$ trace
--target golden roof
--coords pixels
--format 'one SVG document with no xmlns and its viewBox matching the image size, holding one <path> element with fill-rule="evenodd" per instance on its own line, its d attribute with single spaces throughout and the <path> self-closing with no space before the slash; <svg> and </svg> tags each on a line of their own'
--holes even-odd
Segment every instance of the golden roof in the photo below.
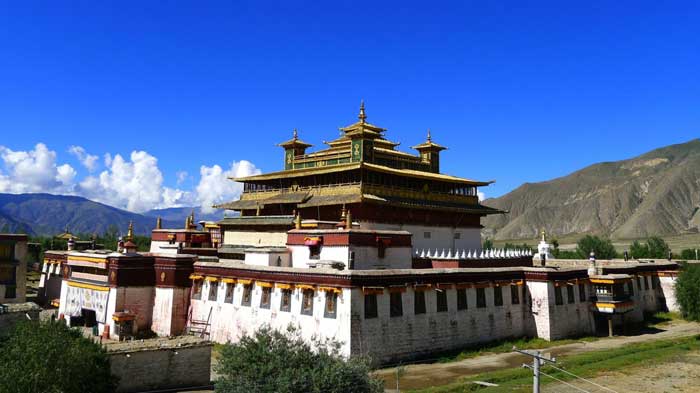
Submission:
<svg viewBox="0 0 700 393">
<path fill-rule="evenodd" d="M 317 167 L 297 169 L 281 171 L 258 175 L 238 178 L 228 178 L 239 182 L 249 182 L 271 180 L 282 178 L 290 178 L 329 173 L 339 172 L 360 169 L 366 169 L 401 176 L 405 176 L 429 180 L 442 181 L 477 186 L 485 186 L 494 183 L 494 181 L 479 181 L 443 174 L 407 169 L 398 169 L 376 164 L 364 162 L 333 165 L 322 167 Z"/>
</svg>

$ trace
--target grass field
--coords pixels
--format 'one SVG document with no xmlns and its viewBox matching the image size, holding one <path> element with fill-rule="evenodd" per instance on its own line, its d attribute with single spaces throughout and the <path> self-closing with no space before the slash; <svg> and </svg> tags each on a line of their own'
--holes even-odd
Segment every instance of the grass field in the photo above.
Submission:
<svg viewBox="0 0 700 393">
<path fill-rule="evenodd" d="M 626 345 L 620 348 L 610 349 L 569 356 L 557 360 L 557 367 L 579 376 L 587 378 L 595 377 L 600 373 L 613 371 L 643 365 L 657 365 L 664 362 L 676 361 L 686 355 L 700 351 L 700 335 L 682 338 L 656 341 Z M 411 391 L 425 393 L 450 393 L 480 391 L 489 392 L 528 392 L 532 390 L 532 372 L 528 369 L 516 368 L 476 375 L 452 384 L 439 387 Z M 542 371 L 565 382 L 575 378 L 571 375 L 555 369 L 550 366 L 544 366 Z M 497 387 L 486 387 L 472 382 L 481 381 L 497 384 Z M 552 379 L 543 377 L 542 381 L 543 385 L 555 383 Z"/>
</svg>

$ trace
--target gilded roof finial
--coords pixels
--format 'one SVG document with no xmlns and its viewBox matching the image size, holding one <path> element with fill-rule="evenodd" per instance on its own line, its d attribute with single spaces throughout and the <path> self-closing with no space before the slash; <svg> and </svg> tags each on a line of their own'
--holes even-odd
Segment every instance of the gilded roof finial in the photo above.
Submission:
<svg viewBox="0 0 700 393">
<path fill-rule="evenodd" d="M 296 140 L 298 139 L 298 135 L 297 128 L 294 128 L 293 133 L 293 139 Z"/>
<path fill-rule="evenodd" d="M 431 136 L 431 131 L 429 127 L 427 130 L 427 141 L 430 142 L 432 141 Z"/>
<path fill-rule="evenodd" d="M 346 206 L 344 203 L 342 206 L 340 221 L 345 221 L 346 217 L 347 209 L 346 211 Z"/>
<path fill-rule="evenodd" d="M 359 115 L 358 117 L 361 123 L 365 123 L 365 121 L 367 117 L 365 111 L 365 109 L 364 100 L 361 100 L 361 103 Z"/>
<path fill-rule="evenodd" d="M 130 221 L 127 234 L 126 237 L 127 240 L 133 240 L 133 221 Z"/>
<path fill-rule="evenodd" d="M 156 227 L 156 229 L 162 229 L 162 219 L 159 215 L 157 218 Z"/>
</svg>

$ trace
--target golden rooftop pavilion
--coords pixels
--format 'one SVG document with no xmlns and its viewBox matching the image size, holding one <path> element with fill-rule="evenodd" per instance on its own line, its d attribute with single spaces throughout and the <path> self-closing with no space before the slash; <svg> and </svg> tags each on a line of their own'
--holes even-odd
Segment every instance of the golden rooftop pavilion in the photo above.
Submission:
<svg viewBox="0 0 700 393">
<path fill-rule="evenodd" d="M 429 130 L 426 141 L 413 147 L 417 151 L 416 155 L 396 150 L 399 144 L 386 139 L 386 130 L 369 122 L 362 102 L 357 122 L 342 128 L 340 137 L 325 144 L 329 147 L 315 152 L 307 152 L 311 145 L 301 140 L 295 130 L 291 139 L 278 145 L 284 149 L 284 170 L 255 176 L 231 179 L 244 183 L 244 190 L 239 200 L 214 206 L 240 212 L 240 217 L 225 219 L 222 223 L 223 234 L 240 235 L 239 229 L 250 228 L 251 223 L 261 226 L 281 225 L 285 231 L 293 224 L 294 216 L 298 214 L 304 222 L 304 227 L 313 227 L 325 222 L 336 222 L 346 208 L 361 229 L 405 230 L 411 232 L 415 249 L 457 249 L 480 250 L 480 217 L 502 212 L 479 204 L 476 188 L 489 185 L 493 182 L 472 180 L 440 173 L 440 153 L 447 148 L 433 142 Z M 279 241 L 258 239 L 261 246 L 283 246 Z M 223 244 L 233 244 L 225 238 Z"/>
</svg>

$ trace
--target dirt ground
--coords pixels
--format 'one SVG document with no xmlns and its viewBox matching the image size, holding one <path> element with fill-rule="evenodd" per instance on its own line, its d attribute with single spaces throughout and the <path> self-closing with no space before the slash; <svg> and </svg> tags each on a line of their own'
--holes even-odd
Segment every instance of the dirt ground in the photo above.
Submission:
<svg viewBox="0 0 700 393">
<path fill-rule="evenodd" d="M 694 352 L 681 358 L 676 361 L 659 364 L 653 364 L 625 369 L 623 372 L 612 372 L 590 379 L 595 383 L 619 393 L 628 392 L 650 393 L 667 392 L 700 392 L 700 352 Z M 583 390 L 590 392 L 611 392 L 595 385 L 581 380 L 567 382 Z M 548 393 L 579 391 L 569 386 L 558 383 L 543 386 L 542 391 Z"/>
<path fill-rule="evenodd" d="M 405 366 L 405 373 L 400 380 L 400 389 L 418 389 L 449 384 L 463 377 L 491 371 L 517 367 L 529 361 L 528 357 L 515 353 L 501 353 L 488 355 L 447 363 L 419 364 Z M 548 348 L 542 352 L 555 357 L 620 347 L 628 344 L 663 339 L 688 336 L 700 334 L 700 323 L 674 322 L 660 327 L 656 330 L 644 334 L 606 338 L 591 342 L 581 342 Z M 396 382 L 395 377 L 396 371 L 395 367 L 377 371 L 377 375 L 384 380 L 387 391 L 394 391 Z M 690 364 L 696 367 L 696 371 L 700 373 L 700 362 L 696 364 Z M 695 391 L 700 392 L 700 383 L 697 390 L 676 390 L 679 391 Z M 649 392 L 663 392 L 672 390 L 653 390 Z M 622 390 L 626 391 L 646 391 L 644 390 Z M 658 379 L 665 379 L 663 375 Z M 569 386 L 568 391 L 573 391 Z M 646 373 L 645 377 L 651 374 Z"/>
</svg>

